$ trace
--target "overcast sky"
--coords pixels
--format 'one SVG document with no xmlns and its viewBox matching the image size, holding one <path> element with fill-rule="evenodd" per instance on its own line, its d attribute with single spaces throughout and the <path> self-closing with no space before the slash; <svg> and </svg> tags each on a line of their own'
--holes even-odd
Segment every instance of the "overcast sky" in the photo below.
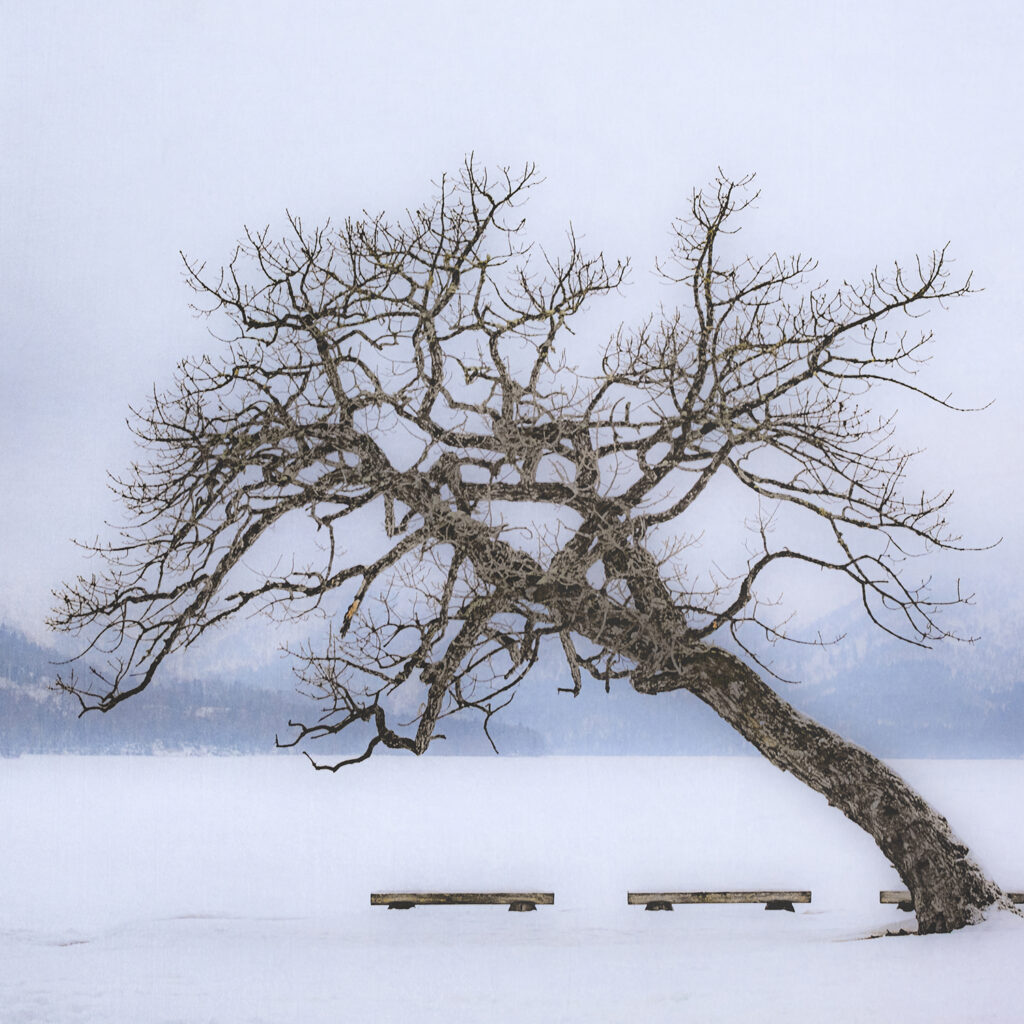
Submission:
<svg viewBox="0 0 1024 1024">
<path fill-rule="evenodd" d="M 975 559 L 974 582 L 1020 572 L 1021 428 L 1024 210 L 1021 133 L 1023 18 L 1018 3 L 760 3 L 632 2 L 409 3 L 20 2 L 0 1 L 0 346 L 0 458 L 0 617 L 38 634 L 52 587 L 85 567 L 70 538 L 89 539 L 114 512 L 103 477 L 132 457 L 124 415 L 183 356 L 215 345 L 189 313 L 178 250 L 219 265 L 244 225 L 281 225 L 286 208 L 311 221 L 380 209 L 399 210 L 429 198 L 432 180 L 458 167 L 468 151 L 489 166 L 535 161 L 547 181 L 526 211 L 539 236 L 553 238 L 571 220 L 590 248 L 634 259 L 634 279 L 615 315 L 636 320 L 653 289 L 648 271 L 691 191 L 722 168 L 734 177 L 756 170 L 762 195 L 744 230 L 745 249 L 817 254 L 829 275 L 850 275 L 951 242 L 959 271 L 973 270 L 984 292 L 927 321 L 938 337 L 929 382 L 965 404 L 996 403 L 985 413 L 957 418 L 908 407 L 902 427 L 908 443 L 929 446 L 918 472 L 927 483 L 957 487 L 956 520 L 979 542 L 1007 536 L 999 551 Z"/>
</svg>

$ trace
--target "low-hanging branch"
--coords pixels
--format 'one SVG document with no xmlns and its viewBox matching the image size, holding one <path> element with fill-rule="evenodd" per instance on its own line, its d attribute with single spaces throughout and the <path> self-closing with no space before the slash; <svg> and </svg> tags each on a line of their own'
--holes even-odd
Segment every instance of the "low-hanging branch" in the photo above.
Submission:
<svg viewBox="0 0 1024 1024">
<path fill-rule="evenodd" d="M 660 272 L 681 303 L 614 331 L 597 359 L 581 313 L 624 283 L 629 265 L 584 252 L 571 230 L 558 256 L 530 247 L 520 209 L 537 180 L 533 168 L 488 174 L 469 160 L 458 175 L 442 178 L 432 201 L 394 221 L 380 214 L 311 229 L 291 215 L 286 238 L 249 230 L 225 268 L 184 260 L 199 312 L 229 326 L 222 356 L 183 361 L 173 387 L 133 413 L 142 456 L 114 486 L 128 516 L 116 540 L 91 546 L 104 568 L 60 590 L 51 624 L 83 636 L 88 675 L 62 674 L 57 684 L 77 697 L 83 711 L 107 711 L 149 686 L 166 659 L 224 621 L 262 607 L 301 617 L 315 610 L 331 622 L 326 638 L 293 652 L 302 686 L 317 703 L 317 717 L 278 742 L 284 747 L 361 729 L 363 753 L 316 766 L 334 770 L 366 759 L 380 746 L 423 754 L 454 714 L 478 714 L 485 732 L 541 657 L 563 657 L 576 695 L 587 678 L 628 681 L 642 694 L 688 688 L 766 755 L 828 796 L 873 835 L 912 889 L 923 931 L 958 927 L 1000 897 L 928 806 L 874 760 L 773 697 L 749 664 L 763 665 L 745 631 L 784 639 L 786 627 L 765 617 L 759 587 L 767 573 L 800 563 L 848 582 L 880 628 L 919 645 L 948 636 L 936 613 L 961 595 L 936 596 L 909 572 L 912 555 L 961 543 L 945 523 L 948 494 L 903 496 L 909 456 L 895 447 L 893 418 L 874 412 L 875 397 L 886 390 L 954 407 L 917 378 L 931 334 L 910 334 L 905 321 L 971 292 L 970 279 L 952 281 L 946 248 L 886 273 L 872 268 L 861 283 L 811 283 L 817 264 L 804 257 L 732 258 L 738 221 L 752 201 L 751 179 L 720 178 L 694 196 Z M 700 563 L 699 537 L 727 485 L 751 511 L 731 572 Z M 319 545 L 307 562 L 296 553 L 263 570 L 261 556 L 300 522 Z M 929 840 L 925 857 L 904 840 L 908 829 Z"/>
</svg>

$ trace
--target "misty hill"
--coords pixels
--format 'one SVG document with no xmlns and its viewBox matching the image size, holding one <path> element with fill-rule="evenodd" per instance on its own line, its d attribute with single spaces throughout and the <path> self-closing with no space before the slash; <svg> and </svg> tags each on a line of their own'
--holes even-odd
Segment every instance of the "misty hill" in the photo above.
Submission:
<svg viewBox="0 0 1024 1024">
<path fill-rule="evenodd" d="M 881 640 L 876 630 L 864 625 L 833 647 L 784 649 L 775 670 L 805 680 L 798 685 L 774 684 L 787 701 L 881 756 L 950 757 L 1024 757 L 1024 675 L 1013 629 L 994 630 L 987 645 L 924 651 Z M 78 704 L 50 688 L 59 652 L 34 643 L 17 631 L 0 625 L 0 754 L 168 752 L 273 753 L 275 736 L 290 737 L 287 721 L 314 718 L 314 704 L 294 690 L 286 661 L 264 659 L 254 669 L 205 672 L 202 678 L 169 678 L 106 714 L 78 715 Z M 625 682 L 613 683 L 610 693 L 593 681 L 575 698 L 557 690 L 571 684 L 563 665 L 555 660 L 537 667 L 508 708 L 493 719 L 489 731 L 502 754 L 741 754 L 752 749 L 693 696 L 682 692 L 651 697 L 635 693 Z M 446 740 L 430 747 L 436 754 L 482 754 L 491 750 L 476 714 L 464 713 L 441 723 Z M 362 750 L 356 734 L 308 746 L 314 755 Z"/>
<path fill-rule="evenodd" d="M 8 627 L 0 626 L 0 754 L 68 752 L 79 753 L 147 753 L 165 750 L 252 753 L 267 752 L 274 747 L 274 735 L 298 710 L 298 695 L 251 687 L 234 680 L 198 681 L 172 681 L 163 686 L 155 686 L 106 715 L 95 713 L 79 717 L 79 703 L 51 689 L 58 652 L 38 645 Z"/>
</svg>

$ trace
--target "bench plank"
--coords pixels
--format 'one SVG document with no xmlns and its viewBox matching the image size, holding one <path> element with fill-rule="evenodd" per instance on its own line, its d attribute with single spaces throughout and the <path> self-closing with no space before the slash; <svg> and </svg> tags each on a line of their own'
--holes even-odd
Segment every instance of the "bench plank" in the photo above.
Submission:
<svg viewBox="0 0 1024 1024">
<path fill-rule="evenodd" d="M 908 890 L 881 890 L 879 896 L 879 903 L 884 904 L 896 904 L 900 909 L 911 911 L 914 907 L 911 895 Z M 1024 904 L 1024 892 L 1011 891 L 1005 893 L 1014 904 Z"/>
<path fill-rule="evenodd" d="M 554 893 L 524 892 L 498 892 L 480 893 L 458 892 L 408 892 L 404 893 L 370 893 L 370 906 L 381 905 L 408 910 L 417 905 L 482 905 L 493 904 L 515 906 L 526 904 L 532 905 L 531 909 L 539 904 L 552 905 L 554 901 Z"/>
<path fill-rule="evenodd" d="M 631 905 L 646 905 L 652 903 L 685 904 L 714 904 L 727 903 L 731 904 L 754 903 L 811 903 L 811 891 L 691 891 L 689 892 L 677 892 L 627 893 L 627 902 Z"/>
<path fill-rule="evenodd" d="M 631 905 L 644 905 L 647 911 L 671 911 L 674 904 L 732 904 L 763 903 L 766 910 L 795 912 L 794 903 L 811 903 L 811 891 L 760 891 L 699 891 L 656 893 L 627 893 L 627 903 Z"/>
</svg>

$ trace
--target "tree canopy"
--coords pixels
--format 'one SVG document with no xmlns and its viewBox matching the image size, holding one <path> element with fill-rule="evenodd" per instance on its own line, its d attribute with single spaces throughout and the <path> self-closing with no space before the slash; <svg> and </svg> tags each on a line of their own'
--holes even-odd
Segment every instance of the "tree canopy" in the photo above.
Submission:
<svg viewBox="0 0 1024 1024">
<path fill-rule="evenodd" d="M 785 631 L 758 598 L 768 569 L 801 564 L 838 577 L 858 589 L 865 612 L 880 628 L 917 644 L 946 636 L 935 614 L 942 603 L 908 571 L 907 559 L 927 549 L 956 546 L 944 516 L 948 493 L 906 495 L 907 454 L 895 444 L 893 416 L 879 415 L 877 397 L 885 388 L 942 402 L 915 379 L 931 335 L 908 330 L 913 318 L 970 290 L 970 280 L 951 280 L 946 249 L 853 282 L 816 282 L 817 265 L 806 257 L 736 258 L 732 236 L 756 195 L 751 180 L 720 177 L 694 195 L 659 271 L 676 301 L 597 341 L 584 332 L 583 308 L 624 285 L 628 265 L 585 252 L 570 229 L 559 256 L 529 245 L 520 211 L 536 171 L 486 173 L 471 162 L 438 183 L 432 201 L 396 220 L 377 214 L 311 229 L 292 216 L 287 237 L 249 231 L 223 270 L 185 260 L 198 308 L 230 327 L 221 356 L 182 362 L 174 387 L 151 398 L 133 421 L 144 455 L 115 486 L 129 517 L 117 542 L 95 546 L 105 568 L 61 591 L 52 624 L 87 635 L 90 676 L 59 681 L 88 709 L 109 710 L 149 685 L 164 659 L 221 622 L 257 608 L 326 619 L 326 635 L 295 652 L 303 684 L 319 704 L 310 723 L 294 723 L 289 745 L 355 728 L 366 737 L 362 754 L 318 767 L 333 768 L 369 757 L 378 745 L 423 753 L 454 713 L 479 713 L 484 729 L 543 654 L 559 651 L 577 693 L 585 676 L 651 693 L 684 687 L 706 702 L 779 767 L 793 772 L 870 831 L 915 894 L 922 931 L 959 927 L 1000 897 L 938 815 L 880 762 L 794 710 L 761 681 L 751 635 L 776 639 Z M 752 504 L 748 522 L 735 539 L 740 568 L 698 573 L 700 531 L 739 495 Z"/>
<path fill-rule="evenodd" d="M 855 284 L 814 283 L 815 263 L 804 257 L 731 260 L 727 244 L 754 197 L 750 180 L 719 179 L 693 196 L 660 273 L 680 303 L 615 332 L 588 373 L 569 361 L 593 339 L 571 337 L 574 319 L 589 301 L 621 287 L 628 267 L 582 251 L 571 231 L 558 258 L 529 246 L 519 208 L 537 179 L 533 168 L 489 175 L 468 162 L 459 175 L 442 179 L 432 202 L 396 221 L 368 216 L 311 230 L 293 216 L 287 238 L 249 231 L 226 268 L 216 273 L 185 261 L 200 307 L 233 325 L 223 355 L 181 363 L 175 387 L 136 412 L 134 428 L 147 454 L 115 488 L 130 516 L 120 542 L 100 547 L 109 571 L 80 580 L 60 595 L 55 625 L 96 630 L 95 647 L 111 657 L 86 686 L 72 684 L 87 705 L 107 709 L 147 686 L 164 658 L 222 620 L 260 604 L 302 615 L 341 599 L 344 610 L 322 648 L 303 650 L 306 682 L 333 707 L 304 737 L 372 720 L 376 742 L 423 751 L 444 715 L 472 707 L 489 719 L 537 660 L 544 637 L 556 637 L 577 689 L 585 672 L 602 680 L 658 674 L 656 639 L 643 661 L 577 624 L 537 591 L 582 587 L 610 623 L 627 607 L 652 621 L 665 598 L 694 645 L 728 635 L 753 658 L 743 627 L 778 636 L 779 624 L 760 615 L 757 580 L 774 563 L 799 561 L 847 577 L 859 589 L 866 612 L 881 628 L 920 643 L 942 636 L 931 595 L 905 574 L 905 557 L 924 546 L 953 544 L 942 513 L 948 494 L 905 498 L 899 487 L 909 458 L 892 443 L 892 418 L 876 417 L 864 399 L 883 384 L 920 392 L 913 378 L 929 337 L 890 331 L 889 321 L 969 291 L 969 281 L 950 284 L 945 250 Z M 759 513 L 747 536 L 743 574 L 697 579 L 688 570 L 713 482 L 725 477 L 758 498 Z M 312 522 L 323 551 L 305 565 L 290 559 L 261 574 L 245 573 L 245 559 L 285 520 L 300 517 Z M 407 684 L 427 690 L 415 732 L 401 733 L 391 726 L 386 707 Z M 770 524 L 780 511 L 801 517 L 802 546 L 772 542 Z"/>
</svg>

